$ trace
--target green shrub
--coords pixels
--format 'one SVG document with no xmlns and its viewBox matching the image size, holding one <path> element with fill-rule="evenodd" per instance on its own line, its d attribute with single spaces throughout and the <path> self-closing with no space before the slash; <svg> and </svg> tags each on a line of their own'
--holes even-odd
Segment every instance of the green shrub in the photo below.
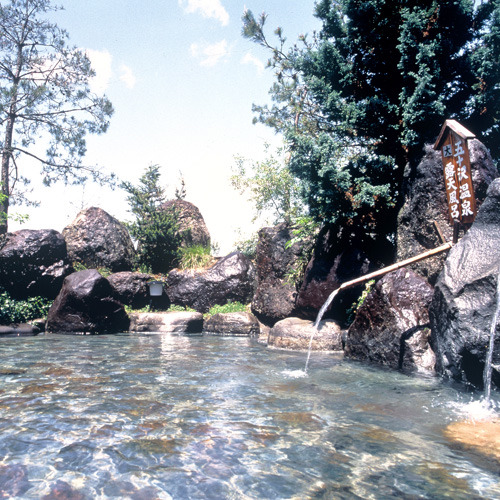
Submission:
<svg viewBox="0 0 500 500">
<path fill-rule="evenodd" d="M 169 306 L 168 312 L 196 312 L 196 310 L 191 308 L 187 306 L 182 306 L 173 304 Z"/>
<path fill-rule="evenodd" d="M 209 317 L 219 313 L 224 314 L 222 313 L 241 312 L 249 312 L 249 306 L 236 301 L 234 302 L 230 301 L 223 305 L 214 305 L 204 317 Z"/>
<path fill-rule="evenodd" d="M 353 323 L 355 316 L 359 309 L 363 304 L 367 297 L 372 291 L 374 287 L 375 283 L 375 278 L 365 283 L 365 288 L 361 294 L 355 302 L 351 306 L 347 311 L 348 317 L 348 323 Z"/>
<path fill-rule="evenodd" d="M 0 296 L 0 324 L 6 325 L 16 323 L 25 323 L 40 318 L 46 317 L 52 303 L 52 301 L 43 297 L 32 297 L 25 300 L 13 300 L 6 291 L 1 291 Z"/>
<path fill-rule="evenodd" d="M 214 262 L 214 258 L 212 256 L 210 247 L 206 247 L 202 245 L 195 245 L 180 249 L 181 257 L 179 267 L 182 269 L 190 269 L 205 268 L 210 266 Z"/>
</svg>

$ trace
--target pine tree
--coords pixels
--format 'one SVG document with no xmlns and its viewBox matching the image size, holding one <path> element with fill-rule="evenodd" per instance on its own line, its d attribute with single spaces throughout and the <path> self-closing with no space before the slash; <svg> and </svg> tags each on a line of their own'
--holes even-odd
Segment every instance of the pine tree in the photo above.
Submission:
<svg viewBox="0 0 500 500">
<path fill-rule="evenodd" d="M 45 18 L 47 13 L 58 8 L 52 6 L 50 0 L 11 0 L 0 5 L 0 140 L 1 156 L 0 179 L 0 234 L 6 233 L 9 208 L 16 197 L 16 184 L 29 181 L 22 175 L 21 156 L 27 156 L 40 162 L 43 182 L 47 185 L 59 180 L 74 183 L 84 183 L 88 177 L 105 182 L 111 181 L 113 176 L 105 176 L 98 167 L 83 164 L 82 159 L 86 151 L 86 133 L 102 133 L 106 131 L 113 111 L 112 105 L 106 97 L 97 95 L 90 91 L 89 81 L 95 75 L 88 58 L 84 52 L 68 46 L 66 32 Z M 47 151 L 41 155 L 34 146 L 40 138 L 49 139 Z"/>
<path fill-rule="evenodd" d="M 178 215 L 174 209 L 163 209 L 162 206 L 165 202 L 165 190 L 161 187 L 160 180 L 161 176 L 158 165 L 148 166 L 136 187 L 128 182 L 123 182 L 122 187 L 129 195 L 127 199 L 130 207 L 129 211 L 133 215 L 135 220 L 126 224 L 131 235 L 137 242 L 137 265 L 145 271 L 156 273 L 165 273 L 174 268 L 180 257 L 179 251 L 182 236 L 179 232 Z"/>
<path fill-rule="evenodd" d="M 309 41 L 302 36 L 302 44 L 285 51 L 283 34 L 277 30 L 279 44 L 272 51 L 269 66 L 274 68 L 277 78 L 271 92 L 274 102 L 272 109 L 260 106 L 258 119 L 275 127 L 286 136 L 291 152 L 290 170 L 302 181 L 311 212 L 319 221 L 334 223 L 360 235 L 369 232 L 385 236 L 394 233 L 397 213 L 402 201 L 402 188 L 405 174 L 415 165 L 426 142 L 433 142 L 445 118 L 456 118 L 468 125 L 474 121 L 488 125 L 494 135 L 498 118 L 498 51 L 499 1 L 488 2 L 476 11 L 471 0 L 319 0 L 315 12 L 322 22 L 322 30 Z M 264 46 L 271 47 L 264 34 L 265 15 L 256 20 L 249 11 L 243 17 L 243 35 Z M 487 118 L 481 115 L 481 104 L 491 113 Z"/>
</svg>

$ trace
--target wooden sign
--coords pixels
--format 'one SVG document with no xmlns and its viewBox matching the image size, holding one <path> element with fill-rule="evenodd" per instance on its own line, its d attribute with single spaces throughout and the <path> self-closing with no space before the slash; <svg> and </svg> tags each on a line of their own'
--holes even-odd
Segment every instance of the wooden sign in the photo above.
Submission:
<svg viewBox="0 0 500 500">
<path fill-rule="evenodd" d="M 467 140 L 476 136 L 471 132 L 454 120 L 446 120 L 435 144 L 434 149 L 441 150 L 443 165 L 445 185 L 451 223 L 458 221 L 464 224 L 469 224 L 473 222 L 476 214 L 476 206 L 471 174 L 470 161 Z"/>
</svg>

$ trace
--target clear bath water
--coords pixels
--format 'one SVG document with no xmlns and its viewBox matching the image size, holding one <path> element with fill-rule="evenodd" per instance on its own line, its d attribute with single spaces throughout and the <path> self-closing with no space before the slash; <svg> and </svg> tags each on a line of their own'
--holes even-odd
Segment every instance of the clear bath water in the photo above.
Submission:
<svg viewBox="0 0 500 500">
<path fill-rule="evenodd" d="M 312 353 L 307 375 L 302 376 L 306 353 L 271 350 L 251 339 L 231 337 L 122 334 L 115 336 L 47 336 L 0 340 L 0 498 L 16 490 L 19 498 L 58 498 L 54 492 L 64 483 L 74 498 L 187 499 L 459 499 L 500 498 L 499 465 L 447 441 L 442 433 L 447 425 L 463 418 L 463 407 L 476 403 L 479 397 L 436 379 L 414 377 L 346 360 L 329 353 Z"/>
</svg>

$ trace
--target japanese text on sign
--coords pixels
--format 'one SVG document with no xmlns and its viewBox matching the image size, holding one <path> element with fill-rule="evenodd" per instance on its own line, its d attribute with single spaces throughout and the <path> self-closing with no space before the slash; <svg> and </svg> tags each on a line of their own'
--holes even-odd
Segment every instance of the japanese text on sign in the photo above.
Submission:
<svg viewBox="0 0 500 500">
<path fill-rule="evenodd" d="M 451 220 L 458 220 L 463 223 L 472 223 L 474 219 L 476 210 L 475 201 L 470 169 L 469 155 L 466 140 L 463 139 L 454 132 L 450 130 L 442 146 L 442 154 L 446 191 L 450 215 Z"/>
</svg>

